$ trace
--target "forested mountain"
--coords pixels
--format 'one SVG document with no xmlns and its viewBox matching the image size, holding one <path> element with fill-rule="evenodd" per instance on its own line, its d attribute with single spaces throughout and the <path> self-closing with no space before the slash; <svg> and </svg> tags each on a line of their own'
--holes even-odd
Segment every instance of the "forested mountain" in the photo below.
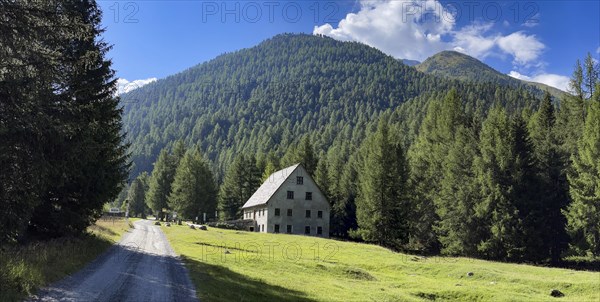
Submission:
<svg viewBox="0 0 600 302">
<path fill-rule="evenodd" d="M 144 171 L 150 171 L 161 149 L 182 138 L 187 146 L 199 143 L 202 150 L 212 163 L 219 181 L 236 154 L 245 153 L 264 158 L 270 152 L 277 158 L 283 157 L 289 146 L 293 146 L 304 136 L 308 135 L 317 152 L 326 152 L 335 145 L 346 157 L 364 140 L 365 129 L 375 127 L 380 113 L 390 111 L 404 130 L 403 143 L 406 147 L 415 136 L 429 100 L 442 97 L 454 86 L 463 98 L 465 110 L 482 116 L 492 104 L 499 103 L 511 112 L 526 107 L 536 107 L 537 101 L 533 98 L 529 87 L 512 86 L 508 89 L 499 89 L 497 84 L 453 80 L 423 73 L 376 49 L 356 42 L 340 42 L 327 37 L 299 34 L 282 34 L 269 39 L 254 47 L 223 55 L 177 74 L 122 95 L 124 126 L 130 141 L 133 163 L 132 178 Z"/>
<path fill-rule="evenodd" d="M 430 57 L 420 64 L 415 65 L 416 69 L 422 72 L 439 76 L 458 79 L 482 82 L 489 82 L 496 83 L 500 85 L 518 87 L 524 84 L 528 86 L 533 92 L 537 94 L 541 91 L 547 91 L 556 98 L 562 97 L 565 93 L 558 89 L 539 83 L 524 81 L 508 76 L 497 71 L 489 66 L 474 58 L 464 54 L 454 51 L 443 51 Z"/>
<path fill-rule="evenodd" d="M 598 154 L 598 146 L 591 144 L 597 137 L 600 92 L 599 69 L 589 54 L 583 67 L 578 61 L 570 86 L 577 93 L 553 100 L 551 95 L 518 80 L 505 79 L 478 61 L 461 55 L 450 65 L 431 66 L 440 70 L 457 68 L 467 75 L 462 79 L 424 73 L 370 47 L 355 42 L 342 42 L 319 36 L 285 34 L 274 37 L 252 48 L 226 54 L 123 96 L 124 120 L 134 162 L 133 177 L 142 171 L 152 171 L 146 196 L 147 203 L 153 211 L 174 210 L 186 217 L 196 220 L 215 209 L 219 213 L 206 218 L 228 220 L 240 217 L 238 210 L 260 183 L 260 176 L 295 163 L 302 163 L 312 175 L 331 205 L 331 236 L 374 242 L 395 249 L 502 260 L 558 263 L 564 255 L 600 255 L 598 220 L 582 217 L 579 213 L 594 212 L 596 172 L 592 154 Z"/>
</svg>

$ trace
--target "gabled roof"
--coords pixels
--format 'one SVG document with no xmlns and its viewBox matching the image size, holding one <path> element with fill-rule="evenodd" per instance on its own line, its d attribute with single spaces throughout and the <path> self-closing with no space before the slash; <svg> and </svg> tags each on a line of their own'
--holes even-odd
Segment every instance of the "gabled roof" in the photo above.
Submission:
<svg viewBox="0 0 600 302">
<path fill-rule="evenodd" d="M 258 189 L 248 200 L 243 206 L 242 208 L 246 208 L 266 204 L 268 201 L 285 182 L 290 176 L 297 168 L 301 164 L 296 164 L 294 165 L 272 173 Z"/>
</svg>

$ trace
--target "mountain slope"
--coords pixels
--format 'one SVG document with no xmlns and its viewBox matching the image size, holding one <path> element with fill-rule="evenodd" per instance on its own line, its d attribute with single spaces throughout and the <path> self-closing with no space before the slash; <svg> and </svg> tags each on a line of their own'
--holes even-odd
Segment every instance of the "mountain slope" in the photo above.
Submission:
<svg viewBox="0 0 600 302">
<path fill-rule="evenodd" d="M 428 100 L 441 97 L 454 86 L 464 97 L 465 107 L 486 109 L 498 89 L 495 84 L 449 80 L 419 72 L 374 48 L 355 42 L 340 42 L 330 38 L 307 35 L 283 34 L 267 40 L 254 47 L 219 56 L 212 60 L 122 95 L 124 107 L 123 122 L 130 141 L 133 163 L 132 176 L 150 170 L 161 148 L 168 146 L 176 139 L 183 139 L 187 145 L 198 144 L 212 162 L 218 175 L 222 172 L 237 154 L 246 153 L 251 155 L 273 153 L 277 159 L 285 155 L 287 149 L 308 134 L 318 151 L 326 151 L 335 144 L 347 154 L 352 153 L 364 137 L 365 131 L 374 125 L 381 114 L 386 111 L 392 113 L 406 131 L 404 144 L 408 144 L 416 132 Z M 535 100 L 525 91 L 511 88 L 502 90 L 501 101 L 513 111 L 534 104 Z"/>
<path fill-rule="evenodd" d="M 498 83 L 496 84 L 516 87 L 525 84 L 540 90 L 550 92 L 553 96 L 558 98 L 562 96 L 565 92 L 550 86 L 543 84 L 519 80 L 499 72 L 489 66 L 474 58 L 464 54 L 454 51 L 443 51 L 431 57 L 430 57 L 423 62 L 415 66 L 416 69 L 424 73 L 463 80 Z"/>
</svg>

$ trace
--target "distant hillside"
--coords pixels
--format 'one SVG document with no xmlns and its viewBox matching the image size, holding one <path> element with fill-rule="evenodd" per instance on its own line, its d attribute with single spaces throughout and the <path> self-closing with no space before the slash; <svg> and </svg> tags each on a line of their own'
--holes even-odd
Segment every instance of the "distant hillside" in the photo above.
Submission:
<svg viewBox="0 0 600 302">
<path fill-rule="evenodd" d="M 499 72 L 489 66 L 474 58 L 464 54 L 454 51 L 443 51 L 427 59 L 423 62 L 414 66 L 420 71 L 429 74 L 458 79 L 475 81 L 496 83 L 500 85 L 507 85 L 516 87 L 525 84 L 544 91 L 549 91 L 555 97 L 561 97 L 565 92 L 550 86 L 544 84 L 525 81 L 513 78 L 505 74 Z"/>
<path fill-rule="evenodd" d="M 464 82 L 425 74 L 374 48 L 355 42 L 342 42 L 330 38 L 308 35 L 282 34 L 267 40 L 254 47 L 219 56 L 209 61 L 122 95 L 124 107 L 123 122 L 130 142 L 133 164 L 132 177 L 143 171 L 150 171 L 161 149 L 172 144 L 174 140 L 183 139 L 187 145 L 200 144 L 203 151 L 212 162 L 219 176 L 237 154 L 263 154 L 272 153 L 279 158 L 305 135 L 309 135 L 318 152 L 326 152 L 335 145 L 347 155 L 362 143 L 366 130 L 373 126 L 382 112 L 390 111 L 404 129 L 402 139 L 408 145 L 416 133 L 429 99 L 442 97 L 453 87 L 457 88 L 469 110 L 475 112 L 475 108 L 485 109 L 494 97 L 498 84 Z M 526 91 L 511 88 L 502 90 L 502 100 L 511 111 L 536 104 Z"/>
<path fill-rule="evenodd" d="M 422 62 L 416 61 L 418 60 L 401 59 L 401 62 L 406 65 L 409 66 L 415 66 L 421 63 Z"/>
</svg>

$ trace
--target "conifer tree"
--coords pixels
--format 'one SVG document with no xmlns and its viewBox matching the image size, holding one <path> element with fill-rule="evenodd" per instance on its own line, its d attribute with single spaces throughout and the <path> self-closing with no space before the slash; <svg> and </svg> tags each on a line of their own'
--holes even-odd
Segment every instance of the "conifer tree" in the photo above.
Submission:
<svg viewBox="0 0 600 302">
<path fill-rule="evenodd" d="M 403 246 L 408 241 L 408 211 L 409 207 L 408 196 L 408 167 L 403 150 L 400 145 L 391 141 L 387 121 L 381 119 L 378 124 L 377 131 L 369 136 L 363 146 L 363 156 L 359 176 L 359 194 L 356 202 L 357 210 L 358 232 L 364 240 L 377 243 L 381 245 L 396 248 Z"/>
<path fill-rule="evenodd" d="M 528 153 L 525 149 L 525 134 L 517 132 L 525 126 L 512 124 L 504 109 L 495 106 L 489 113 L 483 125 L 480 135 L 480 154 L 475 163 L 475 170 L 481 190 L 481 200 L 476 206 L 476 217 L 484 222 L 484 233 L 477 249 L 484 257 L 494 259 L 508 259 L 517 260 L 522 258 L 524 253 L 524 242 L 523 224 L 521 214 L 523 197 L 519 194 L 526 185 L 524 181 L 525 175 L 531 174 L 527 167 L 529 164 Z"/>
<path fill-rule="evenodd" d="M 591 98 L 595 94 L 595 89 L 599 79 L 599 67 L 589 51 L 584 62 L 584 70 L 585 68 L 584 77 L 584 85 L 586 94 Z"/>
<path fill-rule="evenodd" d="M 256 166 L 255 158 L 251 157 L 247 157 L 242 154 L 237 157 L 227 171 L 219 192 L 219 205 L 220 219 L 225 220 L 232 220 L 242 218 L 241 208 L 244 204 L 252 195 L 260 185 L 260 172 Z"/>
<path fill-rule="evenodd" d="M 103 205 L 109 200 L 113 200 L 119 193 L 120 184 L 126 179 L 128 171 L 126 147 L 123 141 L 119 99 L 115 96 L 116 82 L 110 60 L 105 58 L 110 47 L 100 37 L 103 31 L 101 27 L 101 10 L 94 1 L 55 2 L 41 10 L 48 8 L 58 13 L 56 17 L 60 24 L 54 24 L 55 20 L 46 20 L 44 24 L 36 27 L 50 35 L 56 35 L 49 32 L 61 27 L 58 39 L 52 41 L 52 62 L 57 65 L 44 72 L 54 73 L 53 78 L 40 87 L 50 88 L 40 97 L 47 103 L 41 108 L 53 108 L 41 110 L 42 114 L 40 118 L 52 121 L 48 126 L 44 154 L 48 174 L 44 176 L 45 186 L 40 194 L 40 202 L 29 221 L 29 230 L 47 236 L 57 236 L 83 232 L 97 219 L 102 215 Z"/>
<path fill-rule="evenodd" d="M 567 158 L 566 153 L 561 148 L 561 144 L 558 138 L 557 123 L 554 105 L 548 92 L 544 98 L 537 112 L 532 117 L 529 123 L 529 130 L 532 144 L 535 163 L 537 185 L 528 189 L 533 193 L 530 199 L 530 212 L 524 222 L 528 231 L 527 258 L 531 260 L 543 260 L 550 258 L 553 263 L 558 262 L 568 240 L 565 231 L 565 218 L 561 212 L 567 205 L 569 201 L 568 190 L 568 183 L 566 177 Z"/>
<path fill-rule="evenodd" d="M 572 172 L 568 175 L 569 185 L 569 190 L 572 200 L 572 202 L 564 213 L 567 219 L 567 230 L 572 240 L 570 245 L 575 254 L 600 256 L 600 163 L 598 159 L 600 158 L 600 102 L 594 101 L 590 104 L 585 124 L 583 135 L 579 141 L 577 153 L 572 156 L 573 168 Z"/>
<path fill-rule="evenodd" d="M 465 123 L 462 103 L 456 90 L 452 89 L 446 96 L 442 102 L 434 100 L 430 103 L 424 120 L 421 126 L 419 135 L 409 151 L 411 176 L 410 180 L 413 190 L 411 199 L 413 202 L 412 207 L 414 211 L 411 228 L 411 241 L 410 245 L 412 249 L 422 250 L 431 252 L 439 249 L 438 239 L 435 235 L 434 226 L 438 221 L 434 200 L 437 198 L 440 188 L 444 161 L 449 151 L 449 147 L 454 140 L 454 135 L 457 128 Z"/>
<path fill-rule="evenodd" d="M 204 213 L 206 213 L 207 217 L 211 217 L 216 208 L 217 202 L 217 187 L 215 183 L 213 175 L 206 161 L 204 160 L 198 147 L 196 147 L 187 151 L 178 166 L 172 187 L 172 191 L 168 198 L 170 207 L 178 213 L 179 217 L 194 219 L 202 219 Z"/>
<path fill-rule="evenodd" d="M 169 210 L 168 198 L 171 193 L 171 187 L 175 174 L 174 161 L 170 155 L 168 154 L 166 149 L 163 149 L 160 154 L 155 164 L 151 175 L 149 187 L 146 198 L 148 205 L 153 211 L 158 219 L 163 220 L 165 216 L 163 209 Z"/>
<path fill-rule="evenodd" d="M 261 180 L 262 182 L 267 181 L 270 175 L 277 171 L 276 167 L 275 166 L 272 161 L 268 161 L 265 167 L 265 169 L 261 177 Z"/>
<path fill-rule="evenodd" d="M 441 252 L 445 254 L 471 256 L 477 256 L 477 245 L 481 238 L 480 222 L 475 215 L 475 206 L 480 198 L 480 194 L 473 168 L 474 159 L 478 156 L 477 137 L 473 130 L 464 126 L 459 126 L 456 131 L 455 140 L 450 147 L 448 155 L 444 162 L 442 173 L 441 190 L 436 199 L 436 210 L 440 219 L 436 230 L 442 247 Z"/>
<path fill-rule="evenodd" d="M 142 175 L 139 175 L 133 182 L 130 187 L 128 192 L 127 199 L 129 203 L 129 210 L 130 216 L 135 217 L 139 217 L 146 218 L 147 211 L 147 206 L 145 202 L 145 194 L 146 194 L 144 181 Z"/>
<path fill-rule="evenodd" d="M 301 141 L 296 150 L 296 162 L 301 163 L 309 174 L 312 176 L 315 172 L 318 164 L 318 159 L 311 143 L 308 135 L 305 135 Z"/>
</svg>

